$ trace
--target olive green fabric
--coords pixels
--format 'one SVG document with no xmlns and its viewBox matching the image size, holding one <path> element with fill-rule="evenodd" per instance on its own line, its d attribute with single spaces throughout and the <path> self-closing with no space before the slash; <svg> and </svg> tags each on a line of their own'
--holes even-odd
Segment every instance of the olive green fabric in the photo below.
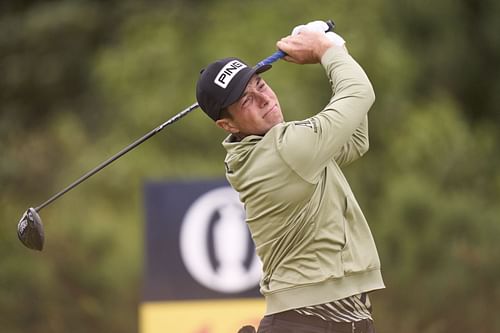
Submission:
<svg viewBox="0 0 500 333">
<path fill-rule="evenodd" d="M 304 306 L 324 303 L 384 287 L 380 271 L 380 263 L 374 241 L 366 220 L 340 168 L 362 156 L 368 149 L 368 128 L 367 113 L 374 101 L 373 89 L 364 71 L 343 49 L 331 48 L 323 55 L 321 62 L 326 71 L 332 87 L 332 98 L 326 107 L 319 113 L 303 121 L 288 122 L 277 125 L 263 136 L 248 136 L 236 143 L 230 136 L 222 143 L 228 152 L 225 161 L 227 178 L 240 197 L 245 206 L 247 222 L 256 246 L 257 253 L 263 263 L 263 276 L 261 282 L 261 292 L 265 296 L 267 306 L 266 315 Z"/>
</svg>

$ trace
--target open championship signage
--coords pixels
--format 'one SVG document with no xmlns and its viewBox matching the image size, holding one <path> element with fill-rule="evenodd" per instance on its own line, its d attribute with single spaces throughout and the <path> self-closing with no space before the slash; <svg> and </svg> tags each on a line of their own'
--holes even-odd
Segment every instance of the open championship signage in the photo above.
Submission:
<svg viewBox="0 0 500 333">
<path fill-rule="evenodd" d="M 168 332 L 187 333 L 232 333 L 245 324 L 257 325 L 264 312 L 264 302 L 259 293 L 258 283 L 261 275 L 261 264 L 256 255 L 252 240 L 245 222 L 245 213 L 237 194 L 223 179 L 213 181 L 147 183 L 144 187 L 146 220 L 146 259 L 143 294 L 140 310 L 140 333 Z"/>
</svg>

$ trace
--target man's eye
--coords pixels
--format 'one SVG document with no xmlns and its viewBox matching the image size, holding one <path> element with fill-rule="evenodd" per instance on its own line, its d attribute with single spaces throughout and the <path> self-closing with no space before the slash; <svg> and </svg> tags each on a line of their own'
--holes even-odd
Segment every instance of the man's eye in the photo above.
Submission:
<svg viewBox="0 0 500 333">
<path fill-rule="evenodd" d="M 263 84 L 261 84 L 258 86 L 259 90 L 263 90 L 265 86 L 264 82 Z"/>
</svg>

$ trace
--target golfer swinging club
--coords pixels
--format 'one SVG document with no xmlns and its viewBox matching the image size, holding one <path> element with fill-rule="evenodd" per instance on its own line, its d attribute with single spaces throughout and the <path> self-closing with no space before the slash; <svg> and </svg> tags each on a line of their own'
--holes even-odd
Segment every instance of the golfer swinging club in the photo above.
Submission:
<svg viewBox="0 0 500 333">
<path fill-rule="evenodd" d="M 376 246 L 366 220 L 341 170 L 345 166 L 362 156 L 368 149 L 368 130 L 367 113 L 374 101 L 373 89 L 365 73 L 348 53 L 343 38 L 329 31 L 326 22 L 316 21 L 295 28 L 291 35 L 277 42 L 277 47 L 288 55 L 283 60 L 299 64 L 322 63 L 331 84 L 332 97 L 323 110 L 304 120 L 285 122 L 277 96 L 260 75 L 271 68 L 270 64 L 253 69 L 237 58 L 226 58 L 210 64 L 201 72 L 196 89 L 197 100 L 203 111 L 214 120 L 216 125 L 230 134 L 222 143 L 227 152 L 225 160 L 226 176 L 233 188 L 238 192 L 245 207 L 247 223 L 264 268 L 260 286 L 266 301 L 266 312 L 258 328 L 259 333 L 293 332 L 375 332 L 371 315 L 371 305 L 367 292 L 384 288 Z M 256 332 L 252 327 L 243 327 L 239 332 Z"/>
</svg>

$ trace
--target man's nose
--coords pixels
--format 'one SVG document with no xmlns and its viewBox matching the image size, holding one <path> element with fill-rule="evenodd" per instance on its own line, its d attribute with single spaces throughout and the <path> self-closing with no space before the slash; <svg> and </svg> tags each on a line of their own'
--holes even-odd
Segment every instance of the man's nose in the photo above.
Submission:
<svg viewBox="0 0 500 333">
<path fill-rule="evenodd" d="M 268 95 L 261 93 L 258 94 L 259 98 L 259 103 L 260 107 L 264 107 L 268 105 L 270 102 L 270 97 Z"/>
</svg>

